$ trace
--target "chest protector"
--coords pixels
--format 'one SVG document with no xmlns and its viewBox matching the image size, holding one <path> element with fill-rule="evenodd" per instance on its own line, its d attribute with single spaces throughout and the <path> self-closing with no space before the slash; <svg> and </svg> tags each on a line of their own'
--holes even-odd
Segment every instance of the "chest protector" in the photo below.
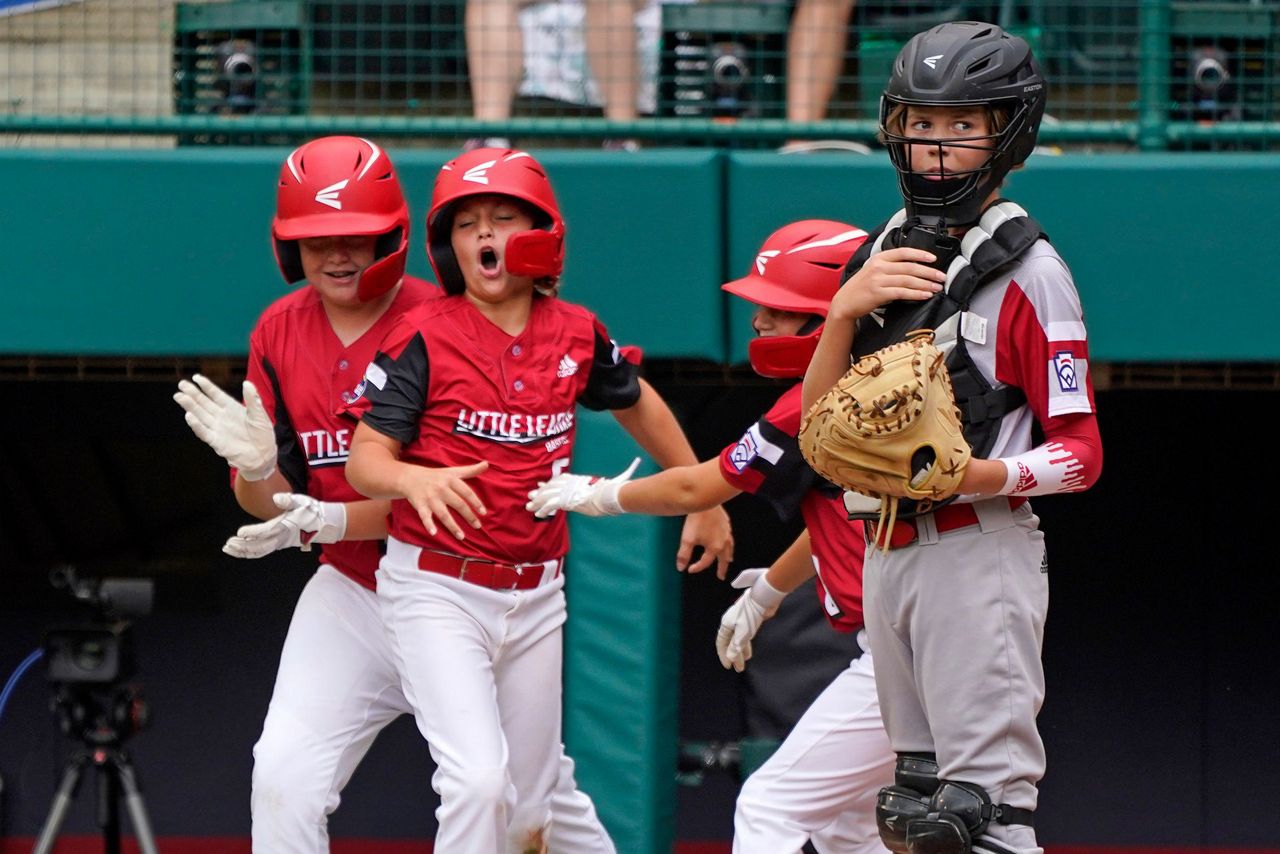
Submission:
<svg viewBox="0 0 1280 854">
<path fill-rule="evenodd" d="M 1006 384 L 995 388 L 983 375 L 969 353 L 961 329 L 972 299 L 981 288 L 1009 270 L 1038 239 L 1047 239 L 1040 227 L 1019 205 L 1001 200 L 990 206 L 958 242 L 942 236 L 938 246 L 926 246 L 946 265 L 947 278 L 942 291 L 925 301 L 895 301 L 859 319 L 852 349 L 853 361 L 889 345 L 906 340 L 908 332 L 920 329 L 934 329 L 935 344 L 945 355 L 965 436 L 976 458 L 986 458 L 995 443 L 1001 417 L 1027 402 L 1023 390 Z M 919 246 L 920 229 L 904 229 L 906 211 L 901 211 L 873 231 L 844 269 L 845 282 L 877 252 L 906 245 Z M 898 519 L 918 515 L 914 500 L 900 499 Z"/>
</svg>

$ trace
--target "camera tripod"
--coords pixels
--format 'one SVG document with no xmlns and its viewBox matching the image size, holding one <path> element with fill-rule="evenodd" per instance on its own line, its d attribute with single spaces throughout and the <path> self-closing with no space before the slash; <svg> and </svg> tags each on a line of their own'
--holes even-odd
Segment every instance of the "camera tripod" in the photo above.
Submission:
<svg viewBox="0 0 1280 854">
<path fill-rule="evenodd" d="M 91 765 L 96 769 L 98 786 L 97 822 L 103 833 L 105 854 L 121 854 L 119 805 L 122 791 L 141 854 L 158 854 L 154 838 L 132 762 L 122 746 L 125 740 L 145 727 L 148 716 L 147 707 L 136 687 L 113 682 L 105 685 L 59 683 L 53 705 L 64 733 L 79 739 L 82 745 L 67 761 L 46 820 L 32 854 L 50 854 L 68 811 L 77 794 L 85 769 Z"/>
<path fill-rule="evenodd" d="M 145 806 L 130 759 L 118 745 L 104 745 L 79 751 L 67 762 L 47 818 L 32 854 L 50 854 L 68 810 L 75 798 L 85 767 L 92 763 L 97 770 L 99 786 L 98 823 L 103 832 L 105 854 L 118 854 L 121 850 L 119 812 L 119 799 L 122 790 L 141 854 L 158 854 Z"/>
</svg>

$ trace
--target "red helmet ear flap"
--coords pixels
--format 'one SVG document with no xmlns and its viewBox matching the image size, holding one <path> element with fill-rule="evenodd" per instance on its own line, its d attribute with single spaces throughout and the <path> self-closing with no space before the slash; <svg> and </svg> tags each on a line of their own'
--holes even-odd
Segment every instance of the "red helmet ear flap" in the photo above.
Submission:
<svg viewBox="0 0 1280 854">
<path fill-rule="evenodd" d="M 753 370 L 761 376 L 778 379 L 803 377 L 816 350 L 822 327 L 820 325 L 814 332 L 804 335 L 754 338 L 748 344 L 748 357 Z"/>
<path fill-rule="evenodd" d="M 564 251 L 564 229 L 562 223 L 556 222 L 550 231 L 538 230 L 523 231 L 509 236 L 505 250 L 505 266 L 510 274 L 538 278 L 558 275 L 563 271 Z"/>
<path fill-rule="evenodd" d="M 407 227 L 398 227 L 387 233 L 379 236 L 375 245 L 375 262 L 361 272 L 357 288 L 357 299 L 366 302 L 378 298 L 402 282 L 407 261 L 408 243 Z"/>
</svg>

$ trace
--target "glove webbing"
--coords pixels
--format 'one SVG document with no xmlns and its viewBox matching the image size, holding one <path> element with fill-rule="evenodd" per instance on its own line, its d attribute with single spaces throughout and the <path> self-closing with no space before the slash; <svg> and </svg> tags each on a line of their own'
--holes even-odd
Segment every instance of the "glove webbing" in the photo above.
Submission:
<svg viewBox="0 0 1280 854">
<path fill-rule="evenodd" d="M 881 504 L 879 513 L 879 517 L 872 541 L 872 546 L 881 548 L 882 553 L 887 553 L 894 528 L 896 524 L 898 509 L 900 502 L 895 496 L 881 496 L 880 500 Z M 881 544 L 881 534 L 883 530 L 883 544 Z"/>
</svg>

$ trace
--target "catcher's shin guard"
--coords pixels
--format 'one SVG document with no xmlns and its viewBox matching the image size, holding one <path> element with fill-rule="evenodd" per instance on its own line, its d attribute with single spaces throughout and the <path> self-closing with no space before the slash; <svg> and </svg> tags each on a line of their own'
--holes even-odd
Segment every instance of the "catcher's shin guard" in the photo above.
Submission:
<svg viewBox="0 0 1280 854">
<path fill-rule="evenodd" d="M 910 820 L 928 815 L 931 797 L 940 784 L 937 774 L 938 768 L 935 755 L 930 753 L 901 753 L 898 757 L 895 769 L 895 785 L 880 789 L 876 807 L 876 820 L 881 839 L 885 846 L 897 854 L 908 853 L 907 831 Z"/>
<path fill-rule="evenodd" d="M 994 803 L 982 787 L 974 784 L 943 780 L 929 801 L 927 815 L 909 819 L 906 828 L 906 850 L 911 854 L 969 854 L 974 851 L 989 854 L 1004 854 L 1010 850 L 982 835 L 992 821 L 1001 824 L 1033 825 L 1033 811 Z"/>
</svg>

